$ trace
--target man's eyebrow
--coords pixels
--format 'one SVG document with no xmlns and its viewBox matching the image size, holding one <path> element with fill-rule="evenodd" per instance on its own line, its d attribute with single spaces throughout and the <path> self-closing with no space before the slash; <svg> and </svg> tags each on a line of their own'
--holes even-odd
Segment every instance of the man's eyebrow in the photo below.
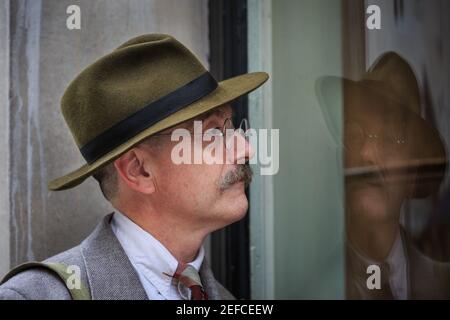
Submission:
<svg viewBox="0 0 450 320">
<path fill-rule="evenodd" d="M 202 114 L 196 118 L 193 119 L 196 120 L 203 120 L 210 117 L 214 115 L 221 116 L 223 116 L 225 113 L 223 109 L 219 107 L 217 108 L 216 108 L 206 112 L 207 113 Z"/>
<path fill-rule="evenodd" d="M 217 107 L 202 114 L 196 117 L 195 117 L 183 124 L 182 123 L 182 127 L 186 129 L 190 129 L 193 128 L 194 124 L 194 121 L 202 121 L 202 123 L 205 119 L 209 118 L 214 115 L 221 117 L 222 117 L 226 114 L 222 107 Z"/>
</svg>

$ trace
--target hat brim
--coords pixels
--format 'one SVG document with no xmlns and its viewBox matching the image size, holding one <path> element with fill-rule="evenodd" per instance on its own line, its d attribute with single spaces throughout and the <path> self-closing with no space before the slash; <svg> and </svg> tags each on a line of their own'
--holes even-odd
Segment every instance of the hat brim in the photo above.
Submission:
<svg viewBox="0 0 450 320">
<path fill-rule="evenodd" d="M 335 142 L 341 145 L 343 144 L 340 132 L 341 125 L 344 123 L 343 115 L 344 105 L 344 86 L 356 89 L 368 90 L 367 86 L 356 81 L 334 76 L 326 76 L 320 78 L 316 81 L 315 88 L 321 110 L 328 128 Z M 421 129 L 430 133 L 433 140 L 439 141 L 440 145 L 444 145 L 443 141 L 436 129 L 433 127 L 419 115 L 412 112 L 400 104 L 397 104 L 402 111 L 408 113 L 411 117 L 421 125 Z M 382 96 L 384 93 L 378 92 L 375 94 Z M 389 100 L 390 96 L 384 96 L 384 98 Z M 446 158 L 444 153 L 443 159 Z M 390 100 L 396 103 L 396 101 Z"/>
<path fill-rule="evenodd" d="M 63 176 L 49 182 L 48 189 L 55 191 L 68 189 L 77 186 L 90 176 L 97 170 L 114 160 L 143 140 L 156 133 L 196 117 L 215 108 L 230 102 L 255 90 L 268 80 L 269 76 L 264 72 L 255 72 L 242 75 L 225 80 L 219 83 L 218 87 L 211 93 L 179 111 L 171 115 L 145 130 L 141 132 L 128 141 L 102 157 L 90 164 L 86 164 L 79 168 Z"/>
</svg>

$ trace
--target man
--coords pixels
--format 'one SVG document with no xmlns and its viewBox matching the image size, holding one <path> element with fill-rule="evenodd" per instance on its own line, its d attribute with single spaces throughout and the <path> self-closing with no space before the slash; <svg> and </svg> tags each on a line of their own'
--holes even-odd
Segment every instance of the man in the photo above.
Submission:
<svg viewBox="0 0 450 320">
<path fill-rule="evenodd" d="M 203 241 L 208 234 L 242 218 L 247 211 L 248 203 L 244 189 L 251 179 L 251 171 L 245 163 L 254 153 L 244 135 L 234 134 L 235 145 L 245 145 L 230 152 L 215 152 L 205 156 L 214 158 L 212 164 L 176 164 L 173 160 L 173 150 L 177 142 L 170 138 L 174 130 L 193 132 L 195 120 L 201 121 L 203 132 L 232 130 L 230 119 L 232 115 L 231 101 L 259 87 L 269 77 L 264 73 L 251 73 L 217 83 L 191 52 L 175 39 L 167 35 L 151 34 L 133 38 L 85 69 L 69 86 L 62 99 L 62 112 L 78 146 L 87 163 L 79 169 L 49 183 L 50 190 L 62 190 L 76 186 L 92 174 L 97 179 L 105 197 L 118 210 L 104 218 L 92 234 L 78 246 L 45 261 L 46 264 L 25 265 L 9 274 L 0 289 L 0 297 L 4 299 L 65 299 L 76 298 L 113 299 L 232 299 L 232 295 L 215 280 L 204 258 Z M 61 266 L 79 267 L 81 279 L 78 286 L 82 292 L 76 291 Z M 202 139 L 193 139 L 191 153 L 202 151 L 206 144 Z M 227 150 L 227 143 L 223 142 L 219 147 Z"/>
<path fill-rule="evenodd" d="M 397 54 L 390 52 L 381 56 L 360 81 L 332 78 L 325 78 L 320 81 L 320 91 L 324 96 L 343 87 L 344 101 L 344 145 L 346 229 L 347 241 L 347 296 L 352 299 L 387 299 L 450 298 L 450 265 L 433 261 L 424 255 L 416 248 L 400 223 L 402 204 L 409 199 L 426 197 L 435 193 L 438 189 L 444 175 L 447 163 L 444 145 L 438 132 L 421 117 L 420 112 L 421 105 L 417 81 L 409 64 Z M 380 283 L 373 282 L 374 288 L 368 286 L 368 279 L 374 272 L 369 266 L 378 266 L 380 271 Z M 321 102 L 330 107 L 329 95 Z"/>
</svg>

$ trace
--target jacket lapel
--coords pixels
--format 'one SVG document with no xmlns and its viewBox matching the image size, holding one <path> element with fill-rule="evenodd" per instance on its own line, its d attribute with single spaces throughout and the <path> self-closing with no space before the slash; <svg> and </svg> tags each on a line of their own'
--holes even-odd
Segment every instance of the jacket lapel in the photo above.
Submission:
<svg viewBox="0 0 450 320">
<path fill-rule="evenodd" d="M 450 283 L 450 264 L 448 263 L 435 261 L 421 253 L 415 246 L 412 239 L 410 238 L 405 230 L 401 227 L 402 236 L 406 250 L 408 265 L 408 275 L 409 299 L 449 299 L 450 295 L 450 286 L 447 284 Z"/>
<path fill-rule="evenodd" d="M 204 260 L 199 271 L 200 276 L 204 289 L 206 292 L 210 300 L 216 300 L 221 299 L 216 281 L 212 273 L 212 271 L 206 261 Z"/>
<path fill-rule="evenodd" d="M 145 291 L 136 272 L 110 227 L 110 220 L 113 214 L 108 214 L 101 222 L 90 236 L 81 244 L 83 258 L 85 262 L 88 280 L 91 291 L 92 299 L 99 300 L 141 300 L 148 299 Z"/>
<path fill-rule="evenodd" d="M 211 269 L 208 264 L 206 260 L 204 260 L 200 269 L 199 272 L 202 282 L 204 289 L 208 295 L 209 300 L 235 300 L 235 297 L 216 280 Z"/>
</svg>

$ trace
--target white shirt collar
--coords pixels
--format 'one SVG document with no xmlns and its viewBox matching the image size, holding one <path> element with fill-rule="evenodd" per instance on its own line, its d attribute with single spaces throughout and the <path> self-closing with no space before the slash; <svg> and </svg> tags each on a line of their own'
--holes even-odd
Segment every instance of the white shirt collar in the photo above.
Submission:
<svg viewBox="0 0 450 320">
<path fill-rule="evenodd" d="M 174 289 L 173 278 L 164 274 L 173 275 L 177 268 L 178 262 L 168 250 L 154 237 L 148 232 L 144 230 L 121 212 L 116 211 L 113 216 L 111 225 L 115 234 L 128 257 L 137 270 L 140 277 L 144 277 L 147 280 L 167 299 L 171 299 L 171 293 Z M 201 246 L 196 258 L 188 264 L 192 265 L 199 272 L 205 255 L 203 246 Z"/>
<path fill-rule="evenodd" d="M 403 243 L 400 231 L 398 231 L 395 240 L 385 261 L 389 266 L 391 272 L 395 272 L 400 269 L 403 268 L 406 262 L 406 258 L 404 250 Z M 348 245 L 353 253 L 366 265 L 371 265 L 378 264 L 376 261 L 369 258 L 359 252 L 359 250 L 352 246 L 352 245 L 349 241 Z"/>
<path fill-rule="evenodd" d="M 407 299 L 408 289 L 407 266 L 407 261 L 406 254 L 400 229 L 397 233 L 396 238 L 385 261 L 389 266 L 390 273 L 389 280 L 392 292 L 397 299 Z M 348 242 L 347 244 L 350 250 L 350 254 L 358 259 L 366 266 L 379 264 L 377 262 L 367 257 L 360 252 Z M 367 274 L 363 273 L 365 277 Z"/>
</svg>

